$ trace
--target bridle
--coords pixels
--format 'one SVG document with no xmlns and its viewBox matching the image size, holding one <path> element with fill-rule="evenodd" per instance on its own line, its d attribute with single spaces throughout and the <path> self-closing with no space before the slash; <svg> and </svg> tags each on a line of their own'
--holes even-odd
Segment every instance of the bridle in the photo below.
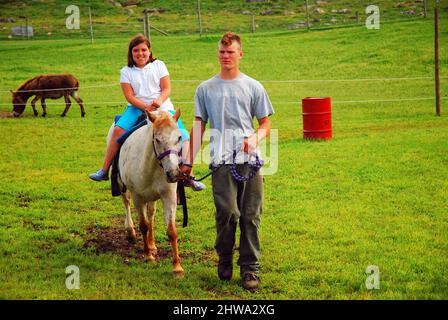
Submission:
<svg viewBox="0 0 448 320">
<path fill-rule="evenodd" d="M 162 161 L 162 159 L 171 154 L 176 154 L 178 157 L 180 154 L 180 150 L 178 151 L 179 150 L 170 149 L 166 150 L 159 154 L 158 153 L 156 149 L 155 142 L 155 136 L 153 131 L 153 138 L 152 142 L 154 154 L 155 154 L 158 162 L 161 167 L 163 168 Z"/>
</svg>

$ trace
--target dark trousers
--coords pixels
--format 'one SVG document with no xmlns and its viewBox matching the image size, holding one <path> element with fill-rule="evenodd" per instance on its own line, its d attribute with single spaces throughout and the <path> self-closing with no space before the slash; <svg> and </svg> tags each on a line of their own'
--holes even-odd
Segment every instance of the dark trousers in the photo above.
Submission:
<svg viewBox="0 0 448 320">
<path fill-rule="evenodd" d="M 215 244 L 215 248 L 222 262 L 231 262 L 234 250 L 235 242 L 236 229 L 238 221 L 240 226 L 240 240 L 238 265 L 240 266 L 240 272 L 242 276 L 249 271 L 258 274 L 260 270 L 259 258 L 260 254 L 260 244 L 259 235 L 260 217 L 262 212 L 263 196 L 263 178 L 259 172 L 251 179 L 245 182 L 237 182 L 232 176 L 227 164 L 214 172 L 212 176 L 213 193 L 216 210 L 216 223 L 217 235 Z M 249 166 L 245 164 L 237 165 L 237 169 L 239 173 L 246 176 L 249 172 Z"/>
</svg>

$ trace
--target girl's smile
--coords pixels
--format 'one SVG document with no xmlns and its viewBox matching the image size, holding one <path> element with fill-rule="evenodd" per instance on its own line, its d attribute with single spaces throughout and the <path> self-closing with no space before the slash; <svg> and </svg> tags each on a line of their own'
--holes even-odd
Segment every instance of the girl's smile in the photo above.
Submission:
<svg viewBox="0 0 448 320">
<path fill-rule="evenodd" d="M 151 51 L 145 43 L 142 43 L 132 48 L 132 56 L 136 66 L 140 68 L 142 68 L 148 63 Z"/>
</svg>

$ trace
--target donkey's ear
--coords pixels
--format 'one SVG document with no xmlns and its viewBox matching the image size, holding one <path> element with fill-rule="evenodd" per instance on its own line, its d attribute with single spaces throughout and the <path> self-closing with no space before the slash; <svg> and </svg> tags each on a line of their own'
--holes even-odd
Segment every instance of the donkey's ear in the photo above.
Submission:
<svg viewBox="0 0 448 320">
<path fill-rule="evenodd" d="M 181 114 L 180 108 L 177 108 L 175 114 L 174 113 L 173 118 L 176 120 L 174 121 L 178 121 L 179 118 Z"/>
<path fill-rule="evenodd" d="M 152 123 L 156 120 L 156 116 L 153 112 L 149 112 L 145 110 L 146 113 L 148 118 Z"/>
</svg>

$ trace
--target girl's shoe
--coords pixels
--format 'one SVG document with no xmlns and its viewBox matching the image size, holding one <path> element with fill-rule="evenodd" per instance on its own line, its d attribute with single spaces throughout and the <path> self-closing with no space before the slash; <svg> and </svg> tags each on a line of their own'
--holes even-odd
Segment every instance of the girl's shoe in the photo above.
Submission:
<svg viewBox="0 0 448 320">
<path fill-rule="evenodd" d="M 94 180 L 95 181 L 105 181 L 109 180 L 108 173 L 109 172 L 105 172 L 102 168 L 95 173 L 93 173 L 89 175 L 90 179 Z"/>
<path fill-rule="evenodd" d="M 207 187 L 203 183 L 199 181 L 190 180 L 188 181 L 184 182 L 185 186 L 190 187 L 195 191 L 201 191 L 205 189 Z"/>
</svg>

